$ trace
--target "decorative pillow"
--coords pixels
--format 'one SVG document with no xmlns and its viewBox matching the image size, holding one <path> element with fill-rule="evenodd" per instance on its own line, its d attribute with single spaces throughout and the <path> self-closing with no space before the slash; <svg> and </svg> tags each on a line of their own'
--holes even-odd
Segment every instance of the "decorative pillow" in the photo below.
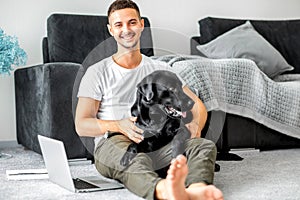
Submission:
<svg viewBox="0 0 300 200">
<path fill-rule="evenodd" d="M 289 71 L 294 69 L 273 46 L 258 33 L 253 27 L 249 20 L 247 22 L 217 37 L 217 38 L 206 44 L 197 46 L 197 49 L 208 58 L 245 58 L 253 60 L 261 70 L 271 78 L 272 78 L 286 71 Z"/>
</svg>

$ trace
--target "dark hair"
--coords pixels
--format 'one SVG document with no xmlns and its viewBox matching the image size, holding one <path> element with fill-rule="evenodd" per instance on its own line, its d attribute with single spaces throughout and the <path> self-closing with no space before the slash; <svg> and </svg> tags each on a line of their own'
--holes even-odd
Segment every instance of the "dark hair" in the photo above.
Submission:
<svg viewBox="0 0 300 200">
<path fill-rule="evenodd" d="M 108 18 L 114 11 L 123 9 L 127 8 L 131 8 L 136 10 L 139 18 L 141 18 L 139 9 L 136 3 L 130 0 L 117 0 L 113 2 L 110 6 L 107 13 Z"/>
</svg>

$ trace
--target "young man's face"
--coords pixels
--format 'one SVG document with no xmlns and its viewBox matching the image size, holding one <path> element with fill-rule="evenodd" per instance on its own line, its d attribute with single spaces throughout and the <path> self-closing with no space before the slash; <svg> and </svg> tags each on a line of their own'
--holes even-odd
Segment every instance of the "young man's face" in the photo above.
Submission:
<svg viewBox="0 0 300 200">
<path fill-rule="evenodd" d="M 132 50 L 140 48 L 139 43 L 140 37 L 144 27 L 144 23 L 143 19 L 140 19 L 136 10 L 129 8 L 124 8 L 126 9 L 117 10 L 112 13 L 109 17 L 109 23 L 108 28 L 110 33 L 115 39 L 120 47 L 124 48 L 128 50 Z"/>
</svg>

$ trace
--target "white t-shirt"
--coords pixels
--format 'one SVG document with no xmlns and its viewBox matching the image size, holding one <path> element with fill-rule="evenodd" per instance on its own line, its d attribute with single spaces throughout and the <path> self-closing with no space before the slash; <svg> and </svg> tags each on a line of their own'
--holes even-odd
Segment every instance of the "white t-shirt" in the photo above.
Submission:
<svg viewBox="0 0 300 200">
<path fill-rule="evenodd" d="M 89 67 L 82 79 L 79 88 L 77 97 L 87 97 L 92 98 L 101 102 L 101 104 L 97 114 L 97 118 L 105 120 L 118 120 L 130 117 L 131 115 L 130 110 L 135 101 L 137 88 L 136 86 L 144 77 L 157 70 L 167 70 L 172 71 L 172 68 L 167 63 L 155 60 L 143 55 L 141 63 L 135 69 L 127 69 L 120 66 L 115 63 L 112 57 L 109 57 Z M 94 141 L 98 142 L 100 138 L 99 138 Z"/>
</svg>

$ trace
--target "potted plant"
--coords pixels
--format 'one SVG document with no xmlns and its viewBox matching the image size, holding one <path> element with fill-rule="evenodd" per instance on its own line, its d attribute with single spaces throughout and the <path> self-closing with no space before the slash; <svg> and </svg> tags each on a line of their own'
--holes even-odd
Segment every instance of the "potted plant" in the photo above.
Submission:
<svg viewBox="0 0 300 200">
<path fill-rule="evenodd" d="M 10 75 L 10 73 L 13 69 L 13 66 L 18 66 L 25 65 L 27 60 L 27 56 L 24 50 L 21 48 L 19 46 L 17 37 L 13 36 L 6 35 L 2 29 L 0 27 L 0 74 L 5 74 Z"/>
<path fill-rule="evenodd" d="M 18 37 L 6 35 L 2 29 L 0 27 L 0 75 L 10 75 L 10 72 L 13 70 L 13 66 L 16 66 L 25 65 L 27 60 L 27 56 L 25 52 L 21 47 L 20 49 L 17 38 Z M 11 155 L 4 153 L 0 153 L 0 159 L 10 158 L 12 156 Z"/>
</svg>

